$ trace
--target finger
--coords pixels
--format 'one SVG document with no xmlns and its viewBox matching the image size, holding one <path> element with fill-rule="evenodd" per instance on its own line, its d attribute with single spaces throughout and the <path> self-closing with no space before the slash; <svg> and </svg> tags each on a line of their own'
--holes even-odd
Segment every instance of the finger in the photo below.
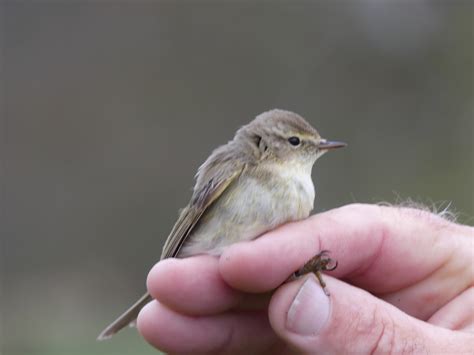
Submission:
<svg viewBox="0 0 474 355">
<path fill-rule="evenodd" d="M 156 264 L 149 273 L 147 279 L 147 288 L 152 297 L 171 308 L 181 313 L 192 315 L 206 315 L 219 313 L 237 305 L 242 301 L 243 294 L 227 285 L 222 278 L 218 269 L 218 259 L 210 256 L 199 256 L 183 259 L 176 259 L 172 258 L 163 260 Z"/>
<path fill-rule="evenodd" d="M 428 321 L 432 324 L 454 330 L 461 330 L 474 332 L 474 287 L 470 287 L 457 297 L 435 313 Z"/>
<path fill-rule="evenodd" d="M 419 237 L 420 233 L 413 233 L 418 227 L 411 218 L 408 222 L 409 226 L 405 228 L 410 230 L 397 233 L 400 229 L 400 216 L 393 220 L 384 214 L 384 207 L 367 205 L 351 205 L 313 216 L 306 220 L 285 225 L 251 242 L 235 244 L 223 252 L 219 266 L 224 279 L 232 285 L 250 292 L 264 291 L 277 287 L 293 272 L 300 268 L 302 264 L 323 249 L 329 250 L 332 257 L 340 261 L 333 275 L 359 281 L 377 292 L 385 292 L 405 286 L 407 276 L 411 279 L 418 279 L 422 274 L 421 270 L 433 268 L 433 259 L 438 261 L 441 257 L 420 258 L 419 253 L 432 247 L 433 240 Z M 273 268 L 271 274 L 265 273 L 269 268 Z"/>
<path fill-rule="evenodd" d="M 221 257 L 219 267 L 223 278 L 232 287 L 249 292 L 262 292 L 275 288 L 285 281 L 289 275 L 298 269 L 309 259 L 323 249 L 331 250 L 331 256 L 339 261 L 339 266 L 331 275 L 345 279 L 374 293 L 393 293 L 399 290 L 418 283 L 446 263 L 455 247 L 452 242 L 451 229 L 455 226 L 434 215 L 418 210 L 391 208 L 369 205 L 350 205 L 317 215 L 303 221 L 285 225 L 251 242 L 237 244 L 227 249 Z M 455 278 L 441 273 L 433 275 L 428 288 L 424 285 L 420 290 L 415 285 L 411 292 L 416 292 L 418 296 L 426 290 L 433 290 L 437 288 L 437 277 L 442 277 L 444 286 L 452 290 L 446 293 L 438 293 L 438 302 L 426 303 L 410 308 L 412 299 L 411 294 L 405 294 L 400 298 L 394 297 L 402 308 L 408 307 L 410 312 L 420 312 L 421 317 L 429 317 L 439 305 L 453 297 L 453 293 L 466 288 L 469 278 L 459 276 L 469 271 L 468 262 L 473 258 L 459 255 L 459 275 Z M 430 258 L 423 257 L 429 251 Z"/>
<path fill-rule="evenodd" d="M 428 320 L 437 312 L 452 301 L 458 298 L 469 285 L 472 284 L 473 277 L 468 275 L 469 268 L 466 264 L 466 260 L 449 258 L 447 262 L 443 263 L 437 268 L 429 273 L 421 280 L 413 284 L 399 290 L 377 295 L 381 298 L 407 313 L 423 320 Z M 471 274 L 474 270 L 471 267 Z"/>
<path fill-rule="evenodd" d="M 228 313 L 213 316 L 193 317 L 180 314 L 175 312 L 156 301 L 152 301 L 141 310 L 137 320 L 137 328 L 142 335 L 151 345 L 164 352 L 179 353 L 224 353 L 235 352 L 245 349 L 251 349 L 255 354 L 271 346 L 277 339 L 269 324 L 266 312 Z"/>
<path fill-rule="evenodd" d="M 331 296 L 327 297 L 312 274 L 303 279 L 283 285 L 275 293 L 269 306 L 269 320 L 275 332 L 299 353 L 326 353 L 330 354 L 359 353 L 463 353 L 472 350 L 474 339 L 470 334 L 446 330 L 412 318 L 389 304 L 362 290 L 327 276 L 326 280 L 331 290 Z"/>
</svg>

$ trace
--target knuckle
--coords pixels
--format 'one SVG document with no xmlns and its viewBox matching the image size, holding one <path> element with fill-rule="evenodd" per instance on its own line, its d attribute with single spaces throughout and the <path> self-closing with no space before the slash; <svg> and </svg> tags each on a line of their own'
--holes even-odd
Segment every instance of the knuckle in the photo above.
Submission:
<svg viewBox="0 0 474 355">
<path fill-rule="evenodd" d="M 414 332 L 408 332 L 400 328 L 400 324 L 395 321 L 389 311 L 379 306 L 375 306 L 372 314 L 371 322 L 368 322 L 365 331 L 367 344 L 371 348 L 367 349 L 370 354 L 426 354 L 428 353 L 424 344 L 423 343 L 422 338 L 415 336 Z"/>
<path fill-rule="evenodd" d="M 421 339 L 408 332 L 403 332 L 399 325 L 392 317 L 390 313 L 382 305 L 374 304 L 371 310 L 365 309 L 364 312 L 356 312 L 356 317 L 347 323 L 345 331 L 347 341 L 344 343 L 344 349 L 341 349 L 343 353 L 387 354 L 423 354 L 427 353 L 426 348 Z"/>
<path fill-rule="evenodd" d="M 380 223 L 384 220 L 386 207 L 376 204 L 367 204 L 356 203 L 352 204 L 346 205 L 340 208 L 345 212 L 352 215 L 357 216 L 364 220 L 369 220 L 375 223 Z"/>
<path fill-rule="evenodd" d="M 390 328 L 382 317 L 380 307 L 374 305 L 369 312 L 367 308 L 363 313 L 358 311 L 357 318 L 352 323 L 353 333 L 352 340 L 347 345 L 347 352 L 353 352 L 368 353 L 373 354 L 380 350 L 386 349 L 385 343 L 390 339 Z M 380 341 L 384 339 L 383 343 Z"/>
<path fill-rule="evenodd" d="M 388 354 L 392 354 L 399 353 L 395 351 L 396 347 L 396 327 L 392 317 L 385 313 L 385 317 L 380 317 L 380 326 L 377 332 L 378 333 L 373 339 L 372 345 L 371 354 L 377 354 L 381 353 Z"/>
<path fill-rule="evenodd" d="M 340 313 L 335 321 L 337 325 L 336 332 L 329 332 L 329 341 L 331 348 L 338 349 L 337 353 L 359 353 L 367 354 L 372 352 L 377 346 L 381 335 L 384 331 L 383 321 L 380 312 L 379 307 L 371 303 L 363 307 L 350 302 L 345 304 L 346 311 Z"/>
</svg>

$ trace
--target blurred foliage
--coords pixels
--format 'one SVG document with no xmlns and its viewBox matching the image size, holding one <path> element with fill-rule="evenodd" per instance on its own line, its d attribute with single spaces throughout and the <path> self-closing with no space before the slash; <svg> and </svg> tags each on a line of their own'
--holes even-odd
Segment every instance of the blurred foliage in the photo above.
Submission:
<svg viewBox="0 0 474 355">
<path fill-rule="evenodd" d="M 349 147 L 320 159 L 313 174 L 317 184 L 316 212 L 353 202 L 395 201 L 398 196 L 436 204 L 452 202 L 462 222 L 473 224 L 473 57 L 472 2 L 343 1 L 249 2 L 242 1 L 68 2 L 2 1 L 1 5 L 3 102 L 2 169 L 5 188 L 3 233 L 2 338 L 4 354 L 155 354 L 131 329 L 108 342 L 94 342 L 99 331 L 142 293 L 147 271 L 156 260 L 179 209 L 187 203 L 194 173 L 213 148 L 229 140 L 236 129 L 264 110 L 276 107 L 292 110 L 305 116 L 325 137 L 349 142 Z"/>
</svg>

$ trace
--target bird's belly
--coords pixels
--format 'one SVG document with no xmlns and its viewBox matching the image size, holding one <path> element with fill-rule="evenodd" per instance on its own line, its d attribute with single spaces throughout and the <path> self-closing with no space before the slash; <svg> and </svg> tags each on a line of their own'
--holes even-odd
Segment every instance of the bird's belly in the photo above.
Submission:
<svg viewBox="0 0 474 355">
<path fill-rule="evenodd" d="M 207 254 L 220 255 L 225 247 L 237 242 L 251 240 L 267 231 L 287 222 L 306 218 L 313 208 L 314 194 L 314 188 L 311 181 L 312 194 L 305 190 L 305 186 L 298 182 L 289 184 L 285 181 L 274 181 L 263 184 L 257 179 L 250 177 L 238 179 L 238 182 L 226 190 L 213 205 L 211 205 L 202 217 L 178 254 L 179 258 L 197 254 Z"/>
</svg>

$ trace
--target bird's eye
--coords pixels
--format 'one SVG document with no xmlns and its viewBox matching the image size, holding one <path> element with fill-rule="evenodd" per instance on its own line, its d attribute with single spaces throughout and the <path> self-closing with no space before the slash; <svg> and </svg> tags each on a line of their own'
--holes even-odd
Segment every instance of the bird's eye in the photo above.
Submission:
<svg viewBox="0 0 474 355">
<path fill-rule="evenodd" d="M 291 145 L 295 146 L 298 146 L 300 143 L 300 139 L 298 137 L 294 136 L 289 138 L 288 137 L 288 141 Z"/>
</svg>

